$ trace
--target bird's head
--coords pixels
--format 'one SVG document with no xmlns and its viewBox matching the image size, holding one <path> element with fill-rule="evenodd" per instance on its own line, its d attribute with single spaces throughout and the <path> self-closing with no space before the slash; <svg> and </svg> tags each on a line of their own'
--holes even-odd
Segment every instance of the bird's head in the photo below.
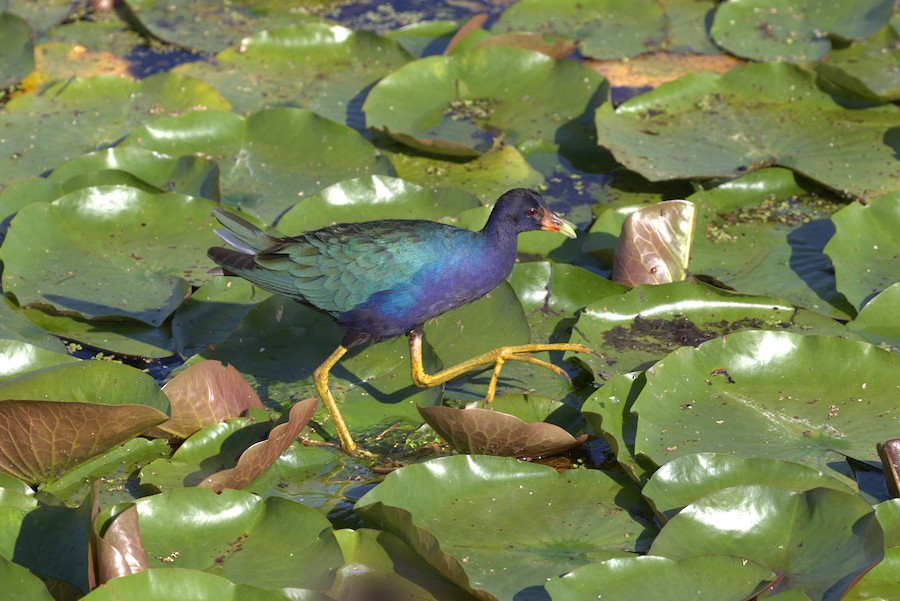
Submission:
<svg viewBox="0 0 900 601">
<path fill-rule="evenodd" d="M 550 210 L 543 201 L 541 196 L 535 192 L 524 188 L 516 188 L 505 193 L 500 197 L 495 205 L 485 229 L 492 227 L 501 228 L 518 234 L 526 231 L 543 230 L 561 233 L 570 238 L 575 238 L 576 234 L 573 225 Z"/>
</svg>

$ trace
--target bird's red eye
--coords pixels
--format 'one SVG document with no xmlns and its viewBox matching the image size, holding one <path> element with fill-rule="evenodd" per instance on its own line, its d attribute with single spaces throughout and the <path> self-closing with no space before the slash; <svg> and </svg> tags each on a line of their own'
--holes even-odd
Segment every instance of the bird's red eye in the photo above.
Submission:
<svg viewBox="0 0 900 601">
<path fill-rule="evenodd" d="M 536 216 L 538 212 L 538 210 L 537 209 L 532 207 L 532 208 L 527 209 L 526 214 L 527 216 L 532 217 Z"/>
</svg>

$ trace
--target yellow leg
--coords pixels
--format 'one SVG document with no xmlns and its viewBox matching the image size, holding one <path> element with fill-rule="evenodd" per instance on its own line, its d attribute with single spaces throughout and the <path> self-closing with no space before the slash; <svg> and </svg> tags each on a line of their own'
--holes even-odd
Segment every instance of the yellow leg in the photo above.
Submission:
<svg viewBox="0 0 900 601">
<path fill-rule="evenodd" d="M 329 372 L 344 354 L 349 350 L 341 344 L 313 373 L 315 387 L 327 410 L 334 424 L 341 446 L 348 454 L 355 455 L 368 455 L 359 449 L 353 440 L 328 386 Z"/>
<path fill-rule="evenodd" d="M 490 403 L 495 395 L 497 383 L 503 364 L 508 361 L 519 361 L 533 364 L 550 370 L 561 375 L 566 375 L 562 368 L 531 356 L 529 354 L 545 351 L 570 351 L 587 354 L 594 354 L 593 350 L 583 345 L 567 343 L 545 344 L 531 344 L 499 347 L 433 374 L 426 373 L 422 361 L 422 332 L 419 328 L 408 334 L 410 352 L 412 380 L 419 387 L 433 387 L 447 382 L 467 372 L 493 363 L 494 367 L 484 403 Z"/>
</svg>

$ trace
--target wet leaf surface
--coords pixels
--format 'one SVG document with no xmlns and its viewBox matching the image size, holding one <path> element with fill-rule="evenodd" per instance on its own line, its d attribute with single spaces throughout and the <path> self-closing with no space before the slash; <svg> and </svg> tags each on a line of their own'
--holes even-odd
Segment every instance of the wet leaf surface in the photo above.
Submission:
<svg viewBox="0 0 900 601">
<path fill-rule="evenodd" d="M 644 284 L 661 284 L 682 281 L 686 278 L 696 224 L 696 208 L 692 203 L 682 200 L 670 200 L 635 211 L 625 219 L 616 249 L 612 280 L 628 286 Z"/>
<path fill-rule="evenodd" d="M 204 426 L 241 415 L 251 408 L 265 409 L 259 397 L 233 366 L 227 366 L 215 361 L 204 361 L 193 365 L 178 374 L 163 387 L 163 391 L 169 400 L 171 408 L 171 418 L 159 428 L 180 438 L 186 438 Z"/>
<path fill-rule="evenodd" d="M 97 537 L 97 560 L 98 580 L 100 584 L 144 570 L 149 567 L 149 561 L 144 551 L 141 537 L 137 509 L 133 506 L 115 516 L 107 526 L 102 536 Z"/>
</svg>

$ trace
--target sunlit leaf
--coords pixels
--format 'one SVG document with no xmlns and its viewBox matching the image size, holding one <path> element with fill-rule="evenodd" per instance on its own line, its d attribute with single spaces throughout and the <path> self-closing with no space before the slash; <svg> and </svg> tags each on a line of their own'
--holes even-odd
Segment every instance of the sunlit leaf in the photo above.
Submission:
<svg viewBox="0 0 900 601">
<path fill-rule="evenodd" d="M 646 518 L 643 501 L 627 480 L 596 470 L 571 470 L 560 474 L 547 467 L 506 458 L 485 456 L 453 456 L 407 466 L 395 471 L 357 503 L 355 509 L 370 524 L 399 536 L 432 566 L 460 586 L 483 598 L 511 599 L 533 586 L 543 586 L 547 579 L 587 563 L 623 556 L 623 552 L 644 550 L 655 531 Z M 527 515 L 528 527 L 522 525 Z"/>
<path fill-rule="evenodd" d="M 477 408 L 463 409 L 438 406 L 418 408 L 420 413 L 428 424 L 445 440 L 462 453 L 522 457 L 542 457 L 560 453 L 583 443 L 588 435 L 576 438 L 560 427 L 544 422 L 527 423 L 517 417 L 498 411 Z"/>
<path fill-rule="evenodd" d="M 860 334 L 870 341 L 876 344 L 885 344 L 894 349 L 900 348 L 900 312 L 896 311 L 900 303 L 900 283 L 894 283 L 869 301 L 854 320 L 848 324 L 848 329 Z"/>
<path fill-rule="evenodd" d="M 98 579 L 100 584 L 147 569 L 150 563 L 144 551 L 136 508 L 132 506 L 115 516 L 107 526 L 102 536 L 97 537 L 97 561 Z"/>
<path fill-rule="evenodd" d="M 720 76 L 704 73 L 689 75 L 628 101 L 615 109 L 608 103 L 599 106 L 597 113 L 598 140 L 627 167 L 651 179 L 734 177 L 763 166 L 779 165 L 792 169 L 842 193 L 862 199 L 900 189 L 900 166 L 894 151 L 898 143 L 897 107 L 885 106 L 861 109 L 845 108 L 815 85 L 815 75 L 787 63 L 745 65 Z"/>
<path fill-rule="evenodd" d="M 166 419 L 166 415 L 153 408 L 142 405 L 111 405 L 77 402 L 2 400 L 0 407 L 0 469 L 33 484 L 48 482 L 58 478 L 70 469 L 148 430 Z"/>
<path fill-rule="evenodd" d="M 4 584 L 5 593 L 20 601 L 54 601 L 54 597 L 49 592 L 43 582 L 26 568 L 5 558 L 0 555 L 0 579 Z"/>
<path fill-rule="evenodd" d="M 643 284 L 659 284 L 682 281 L 686 278 L 696 223 L 696 208 L 693 203 L 682 200 L 669 200 L 633 212 L 625 219 L 616 249 L 612 280 L 628 286 Z"/>
<path fill-rule="evenodd" d="M 244 451 L 234 468 L 218 472 L 202 481 L 198 486 L 212 489 L 216 492 L 220 492 L 225 488 L 240 489 L 247 485 L 275 462 L 278 458 L 295 440 L 301 431 L 308 423 L 316 407 L 317 399 L 307 399 L 293 405 L 288 415 L 288 421 L 272 429 L 266 441 L 259 442 Z"/>
<path fill-rule="evenodd" d="M 31 31 L 26 21 L 16 15 L 5 12 L 0 12 L 0 89 L 12 86 L 22 80 L 34 67 L 34 52 Z"/>
<path fill-rule="evenodd" d="M 889 26 L 867 39 L 855 42 L 848 47 L 835 50 L 829 55 L 828 60 L 817 65 L 817 71 L 834 82 L 860 96 L 895 102 L 900 99 L 900 73 L 894 68 L 900 59 L 900 33 L 893 27 Z"/>
<path fill-rule="evenodd" d="M 56 365 L 77 362 L 77 358 L 64 353 L 52 351 L 24 342 L 6 339 L 0 339 L 0 382 L 16 377 L 25 373 Z"/>
<path fill-rule="evenodd" d="M 220 601 L 284 601 L 284 596 L 258 587 L 245 584 L 238 584 L 220 576 L 193 569 L 162 568 L 151 570 L 147 570 L 121 578 L 115 579 L 101 586 L 82 598 L 86 601 L 116 601 L 139 598 L 143 601 L 169 601 L 176 598 L 182 601 L 205 601 L 209 599 L 216 599 Z"/>
<path fill-rule="evenodd" d="M 186 438 L 204 426 L 241 415 L 250 408 L 254 407 L 264 409 L 259 397 L 232 365 L 226 366 L 216 361 L 204 361 L 193 365 L 178 374 L 162 388 L 169 400 L 171 408 L 171 419 L 160 426 L 160 429 L 181 438 Z"/>
<path fill-rule="evenodd" d="M 651 553 L 679 560 L 706 554 L 731 555 L 746 558 L 761 564 L 782 575 L 768 591 L 772 594 L 793 588 L 801 588 L 812 600 L 837 601 L 858 578 L 883 558 L 883 534 L 870 505 L 859 496 L 825 488 L 816 488 L 802 493 L 766 486 L 735 486 L 708 495 L 685 508 L 662 529 L 651 547 Z"/>
</svg>

